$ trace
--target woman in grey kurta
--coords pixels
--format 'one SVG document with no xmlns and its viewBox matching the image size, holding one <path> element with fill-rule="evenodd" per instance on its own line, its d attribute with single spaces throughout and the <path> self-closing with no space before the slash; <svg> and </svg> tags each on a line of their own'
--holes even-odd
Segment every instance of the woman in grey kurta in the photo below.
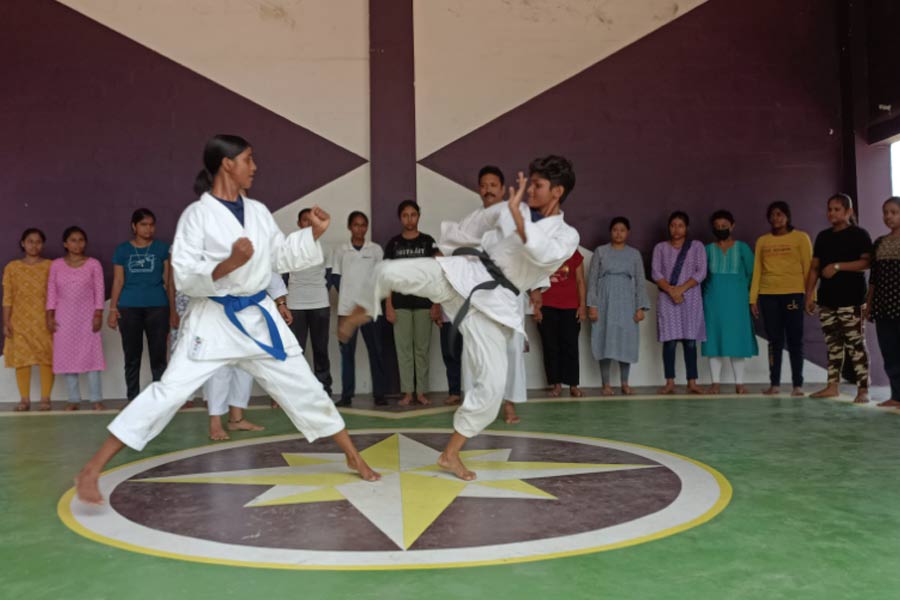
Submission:
<svg viewBox="0 0 900 600">
<path fill-rule="evenodd" d="M 639 324 L 644 318 L 644 312 L 649 310 L 649 300 L 646 289 L 644 267 L 640 253 L 636 249 L 625 244 L 631 226 L 626 217 L 617 217 L 612 220 L 610 229 L 611 243 L 596 248 L 591 261 L 588 279 L 587 303 L 590 318 L 593 323 L 591 338 L 593 355 L 600 363 L 603 386 L 603 395 L 611 395 L 610 374 L 611 361 L 619 361 L 622 390 L 626 395 L 632 393 L 627 381 L 631 364 L 637 362 L 639 355 Z"/>
</svg>

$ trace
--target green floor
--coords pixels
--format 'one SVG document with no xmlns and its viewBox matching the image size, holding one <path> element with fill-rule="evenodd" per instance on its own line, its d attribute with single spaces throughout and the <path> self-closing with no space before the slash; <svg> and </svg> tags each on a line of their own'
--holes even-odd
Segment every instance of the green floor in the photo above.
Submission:
<svg viewBox="0 0 900 600">
<path fill-rule="evenodd" d="M 329 572 L 266 570 L 198 564 L 131 553 L 89 541 L 66 528 L 56 516 L 56 506 L 76 471 L 103 438 L 109 415 L 35 415 L 0 417 L 0 598 L 119 600 L 174 598 L 488 598 L 578 598 L 655 599 L 900 598 L 900 510 L 900 415 L 830 401 L 750 397 L 739 399 L 680 399 L 528 404 L 521 409 L 523 430 L 599 437 L 651 446 L 690 457 L 721 471 L 734 488 L 731 504 L 711 522 L 665 539 L 596 554 L 503 566 L 417 571 Z M 123 452 L 115 463 L 206 444 L 204 413 L 181 413 L 145 453 Z M 449 427 L 451 416 L 440 414 L 398 421 L 348 416 L 349 428 Z M 277 411 L 255 410 L 251 417 L 269 428 L 263 435 L 293 433 L 288 420 Z M 497 422 L 496 430 L 511 429 Z"/>
</svg>

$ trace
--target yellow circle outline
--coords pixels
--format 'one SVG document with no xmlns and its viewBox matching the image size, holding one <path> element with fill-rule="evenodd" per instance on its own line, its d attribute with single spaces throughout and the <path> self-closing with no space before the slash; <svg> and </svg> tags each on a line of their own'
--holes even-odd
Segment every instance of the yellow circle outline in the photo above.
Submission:
<svg viewBox="0 0 900 600">
<path fill-rule="evenodd" d="M 58 502 L 57 513 L 62 522 L 74 532 L 90 540 L 121 549 L 152 556 L 199 563 L 244 567 L 289 570 L 322 571 L 375 571 L 412 570 L 504 565 L 562 558 L 608 551 L 640 544 L 672 536 L 706 523 L 723 511 L 733 497 L 733 487 L 719 471 L 694 459 L 675 453 L 645 445 L 600 438 L 556 433 L 485 430 L 485 434 L 504 436 L 529 437 L 554 436 L 546 439 L 566 438 L 575 441 L 585 439 L 631 446 L 669 455 L 696 465 L 713 476 L 720 488 L 720 496 L 713 506 L 703 514 L 689 521 L 664 530 L 625 541 L 568 551 L 492 560 L 426 564 L 354 566 L 328 565 L 297 565 L 207 558 L 154 550 L 100 535 L 88 529 L 76 520 L 71 511 L 71 504 L 76 491 L 74 487 L 65 492 Z M 140 463 L 183 452 L 179 450 L 123 464 L 103 472 L 100 476 Z M 433 428 L 419 429 L 402 429 L 403 432 L 436 432 Z M 208 444 L 197 448 L 215 446 Z M 264 436 L 253 440 L 265 440 Z"/>
</svg>

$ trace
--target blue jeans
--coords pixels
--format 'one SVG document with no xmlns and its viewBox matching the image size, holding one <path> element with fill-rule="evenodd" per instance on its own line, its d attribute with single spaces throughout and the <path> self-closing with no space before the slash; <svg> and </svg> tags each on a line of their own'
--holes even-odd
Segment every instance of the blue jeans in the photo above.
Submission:
<svg viewBox="0 0 900 600">
<path fill-rule="evenodd" d="M 383 352 L 381 337 L 381 319 L 367 323 L 358 328 L 346 343 L 340 343 L 342 383 L 341 400 L 351 399 L 355 393 L 355 358 L 358 335 L 361 331 L 369 356 L 370 368 L 373 390 L 373 395 L 376 399 L 383 398 L 385 394 L 385 379 L 383 362 L 382 358 Z"/>
<path fill-rule="evenodd" d="M 683 346 L 683 350 L 687 379 L 694 380 L 698 379 L 697 356 L 697 344 L 696 340 L 690 339 L 683 339 L 679 340 L 671 340 L 663 342 L 663 355 L 665 379 L 675 379 L 675 363 L 677 344 L 680 340 Z"/>
<path fill-rule="evenodd" d="M 101 377 L 101 371 L 90 371 L 85 373 L 88 380 L 90 397 L 90 402 L 102 402 Z M 66 373 L 65 377 L 68 393 L 68 402 L 75 404 L 80 403 L 82 399 L 81 396 L 79 382 L 79 373 Z"/>
</svg>

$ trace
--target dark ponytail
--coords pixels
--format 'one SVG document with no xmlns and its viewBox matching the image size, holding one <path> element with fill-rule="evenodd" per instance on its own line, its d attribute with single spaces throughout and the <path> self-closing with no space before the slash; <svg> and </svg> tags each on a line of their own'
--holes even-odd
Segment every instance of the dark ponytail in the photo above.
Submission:
<svg viewBox="0 0 900 600">
<path fill-rule="evenodd" d="M 218 134 L 209 140 L 204 147 L 203 156 L 204 169 L 198 173 L 194 183 L 194 191 L 199 195 L 210 190 L 213 184 L 213 180 L 225 158 L 233 159 L 250 147 L 250 143 L 240 136 L 224 134 Z"/>
<path fill-rule="evenodd" d="M 209 172 L 205 168 L 200 171 L 195 179 L 193 190 L 195 194 L 199 196 L 211 190 L 213 181 Z"/>
</svg>

